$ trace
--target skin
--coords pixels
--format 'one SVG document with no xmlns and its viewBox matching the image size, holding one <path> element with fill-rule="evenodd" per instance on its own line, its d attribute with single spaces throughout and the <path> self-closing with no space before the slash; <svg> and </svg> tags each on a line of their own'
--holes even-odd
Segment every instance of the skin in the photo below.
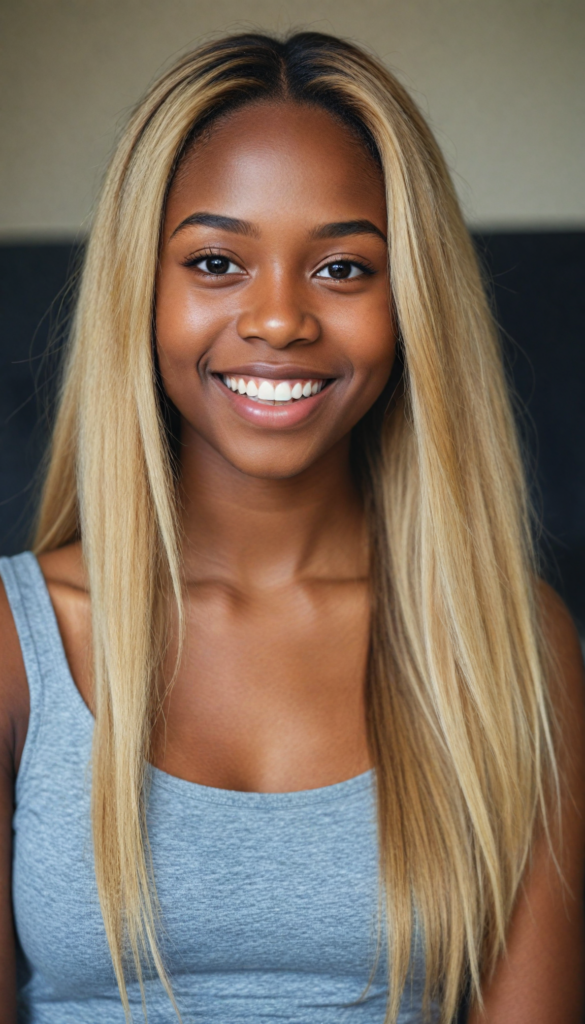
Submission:
<svg viewBox="0 0 585 1024">
<path fill-rule="evenodd" d="M 350 430 L 381 393 L 392 368 L 395 339 L 388 282 L 384 188 L 378 169 L 349 131 L 321 110 L 282 103 L 245 107 L 218 125 L 179 170 L 167 201 L 157 285 L 157 351 L 165 390 L 181 414 L 181 479 L 188 624 L 184 654 L 172 693 L 166 693 L 153 739 L 153 762 L 167 772 L 206 785 L 250 791 L 289 791 L 328 785 L 356 775 L 371 766 L 366 733 L 364 687 L 369 623 L 368 550 L 362 505 L 349 468 Z M 548 632 L 561 666 L 555 698 L 564 723 L 565 814 L 563 868 L 572 893 L 562 893 L 545 844 L 539 844 L 511 925 L 507 957 L 485 986 L 485 1015 L 473 1010 L 472 1024 L 576 1024 L 581 1020 L 583 935 L 581 915 L 585 773 L 581 751 L 584 726 L 581 659 L 574 627 L 557 595 L 542 587 Z M 11 820 L 14 782 L 28 722 L 28 689 L 17 637 L 4 592 L 0 593 L 0 1023 L 15 1024 L 14 938 L 10 900 Z M 90 605 L 79 545 L 71 545 L 40 557 L 76 686 L 90 708 L 94 705 L 89 668 Z M 245 403 L 224 387 L 223 373 L 328 380 L 327 387 L 300 411 Z M 212 275 L 208 258 L 228 260 L 229 273 Z M 192 221 L 200 213 L 232 218 L 235 224 Z M 331 264 L 350 268 L 350 276 L 332 278 Z"/>
</svg>

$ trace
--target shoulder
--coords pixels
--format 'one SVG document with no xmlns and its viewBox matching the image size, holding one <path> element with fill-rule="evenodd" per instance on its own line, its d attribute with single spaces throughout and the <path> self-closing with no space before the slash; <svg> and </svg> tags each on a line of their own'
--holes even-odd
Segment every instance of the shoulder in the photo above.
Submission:
<svg viewBox="0 0 585 1024">
<path fill-rule="evenodd" d="M 77 542 L 38 556 L 38 561 L 46 583 L 56 617 L 62 643 L 72 677 L 81 695 L 88 707 L 93 708 L 92 688 L 91 619 L 91 609 L 87 577 L 81 544 Z"/>
<path fill-rule="evenodd" d="M 558 754 L 561 769 L 572 789 L 578 789 L 576 794 L 585 814 L 585 673 L 580 638 L 570 613 L 559 595 L 543 581 L 539 581 L 537 589 L 538 608 L 543 639 L 549 690 L 558 737 Z"/>
<path fill-rule="evenodd" d="M 4 585 L 0 578 L 0 770 L 14 776 L 19 764 L 28 726 L 30 703 L 26 671 L 16 626 Z M 80 544 L 70 544 L 58 550 L 38 555 L 38 561 L 50 594 L 60 627 L 62 623 L 77 622 L 88 617 L 83 611 L 88 602 L 81 548 Z"/>
<path fill-rule="evenodd" d="M 579 637 L 569 612 L 560 597 L 546 584 L 538 582 L 537 599 L 553 724 L 556 734 L 560 806 L 560 816 L 551 808 L 548 836 L 539 828 L 509 927 L 506 953 L 484 988 L 484 1010 L 474 1007 L 470 1017 L 471 1024 L 579 1024 L 583 1020 L 585 939 L 583 904 L 585 868 L 585 682 Z"/>
<path fill-rule="evenodd" d="M 534 879 L 527 882 L 526 891 L 534 890 L 533 907 L 551 905 L 545 931 L 550 929 L 551 943 L 556 941 L 558 949 L 564 949 L 565 963 L 574 965 L 575 1001 L 580 1006 L 579 1021 L 584 1005 L 584 978 L 582 968 L 585 955 L 585 922 L 583 914 L 583 899 L 585 892 L 585 671 L 581 641 L 571 614 L 560 597 L 550 586 L 540 580 L 537 591 L 553 722 L 556 738 L 560 804 L 560 815 L 557 821 L 551 816 L 551 836 L 555 857 L 542 836 L 539 849 L 535 850 L 533 871 Z M 568 1012 L 562 1021 L 573 1019 Z M 571 982 L 568 978 L 567 987 L 571 990 Z"/>
<path fill-rule="evenodd" d="M 25 668 L 16 626 L 3 581 L 0 577 L 0 770 L 3 776 L 13 777 L 17 768 L 26 735 L 29 713 L 29 694 Z"/>
<path fill-rule="evenodd" d="M 81 544 L 76 542 L 55 550 L 38 555 L 38 561 L 47 586 L 67 655 L 75 660 L 76 642 L 89 630 L 90 606 L 86 572 L 83 559 Z"/>
<path fill-rule="evenodd" d="M 563 659 L 566 665 L 582 669 L 583 661 L 578 633 L 571 615 L 565 603 L 554 589 L 540 578 L 537 583 L 537 597 L 542 627 L 548 642 L 552 644 L 555 650 Z"/>
<path fill-rule="evenodd" d="M 585 673 L 580 638 L 570 613 L 559 595 L 543 581 L 539 581 L 537 589 L 538 610 L 543 642 L 544 663 L 547 678 L 552 724 L 555 734 L 558 769 L 562 837 L 561 846 L 565 866 L 574 879 L 582 878 L 585 855 Z"/>
<path fill-rule="evenodd" d="M 18 636 L 3 582 L 0 578 L 0 993 L 3 1009 L 0 1015 L 6 1021 L 16 1021 L 15 962 L 14 929 L 11 902 L 12 825 L 14 805 L 14 785 L 28 726 L 29 712 L 28 686 Z"/>
</svg>

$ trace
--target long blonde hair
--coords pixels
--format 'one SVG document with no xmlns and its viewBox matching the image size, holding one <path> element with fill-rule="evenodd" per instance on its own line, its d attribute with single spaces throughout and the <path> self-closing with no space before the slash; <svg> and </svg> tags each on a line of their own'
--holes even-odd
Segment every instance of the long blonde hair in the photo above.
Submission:
<svg viewBox="0 0 585 1024">
<path fill-rule="evenodd" d="M 157 82 L 135 110 L 112 161 L 91 231 L 38 524 L 36 551 L 49 551 L 81 536 L 91 595 L 96 719 L 93 751 L 92 812 L 96 876 L 105 927 L 124 1007 L 129 1014 L 125 970 L 141 973 L 145 958 L 151 958 L 172 1000 L 172 991 L 157 946 L 156 894 L 149 861 L 144 789 L 157 684 L 171 613 L 181 632 L 183 599 L 175 474 L 153 352 L 153 302 L 161 225 L 168 188 L 181 156 L 209 120 L 242 103 L 272 98 L 320 104 L 345 121 L 381 163 L 386 181 L 391 284 L 404 370 L 400 384 L 382 415 L 366 417 L 356 434 L 372 540 L 372 625 L 368 688 L 368 725 L 377 778 L 381 878 L 388 923 L 390 986 L 387 1021 L 395 1022 L 409 971 L 415 918 L 420 924 L 427 973 L 426 1000 L 439 999 L 444 1023 L 451 1020 L 466 983 L 480 998 L 480 982 L 504 949 L 507 927 L 536 831 L 544 822 L 556 760 L 535 595 L 533 559 L 523 473 L 498 345 L 471 243 L 439 148 L 418 109 L 396 79 L 382 65 L 353 45 L 316 33 L 299 33 L 282 42 L 259 34 L 227 38 L 190 52 Z"/>
</svg>

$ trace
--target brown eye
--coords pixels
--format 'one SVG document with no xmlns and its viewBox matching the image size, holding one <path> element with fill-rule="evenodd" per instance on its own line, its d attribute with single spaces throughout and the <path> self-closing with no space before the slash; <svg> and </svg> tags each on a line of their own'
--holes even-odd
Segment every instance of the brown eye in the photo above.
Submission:
<svg viewBox="0 0 585 1024">
<path fill-rule="evenodd" d="M 329 269 L 330 276 L 336 279 L 343 279 L 350 276 L 352 268 L 351 264 L 344 262 L 340 262 L 338 263 L 330 264 L 328 269 Z"/>
<path fill-rule="evenodd" d="M 227 257 L 219 254 L 209 255 L 189 258 L 184 265 L 190 267 L 196 267 L 205 274 L 216 276 L 242 274 L 243 272 L 241 267 Z"/>
<path fill-rule="evenodd" d="M 337 260 L 320 269 L 316 276 L 324 279 L 341 280 L 355 279 L 365 274 L 370 274 L 373 272 L 367 267 L 357 262 L 346 260 Z"/>
<path fill-rule="evenodd" d="M 220 256 L 206 257 L 202 262 L 202 265 L 206 271 L 212 274 L 224 274 L 228 272 L 230 262 L 226 257 Z"/>
</svg>

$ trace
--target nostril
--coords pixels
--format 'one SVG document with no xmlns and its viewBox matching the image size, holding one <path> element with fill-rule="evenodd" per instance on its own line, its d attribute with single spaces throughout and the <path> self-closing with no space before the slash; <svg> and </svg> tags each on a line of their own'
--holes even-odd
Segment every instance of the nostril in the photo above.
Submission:
<svg viewBox="0 0 585 1024">
<path fill-rule="evenodd" d="M 241 314 L 237 326 L 238 333 L 242 339 L 248 342 L 263 342 L 272 348 L 282 349 L 295 344 L 302 345 L 311 344 L 318 340 L 321 334 L 319 322 L 312 314 L 303 314 L 299 316 L 283 317 L 269 316 L 265 318 L 251 312 Z"/>
</svg>

